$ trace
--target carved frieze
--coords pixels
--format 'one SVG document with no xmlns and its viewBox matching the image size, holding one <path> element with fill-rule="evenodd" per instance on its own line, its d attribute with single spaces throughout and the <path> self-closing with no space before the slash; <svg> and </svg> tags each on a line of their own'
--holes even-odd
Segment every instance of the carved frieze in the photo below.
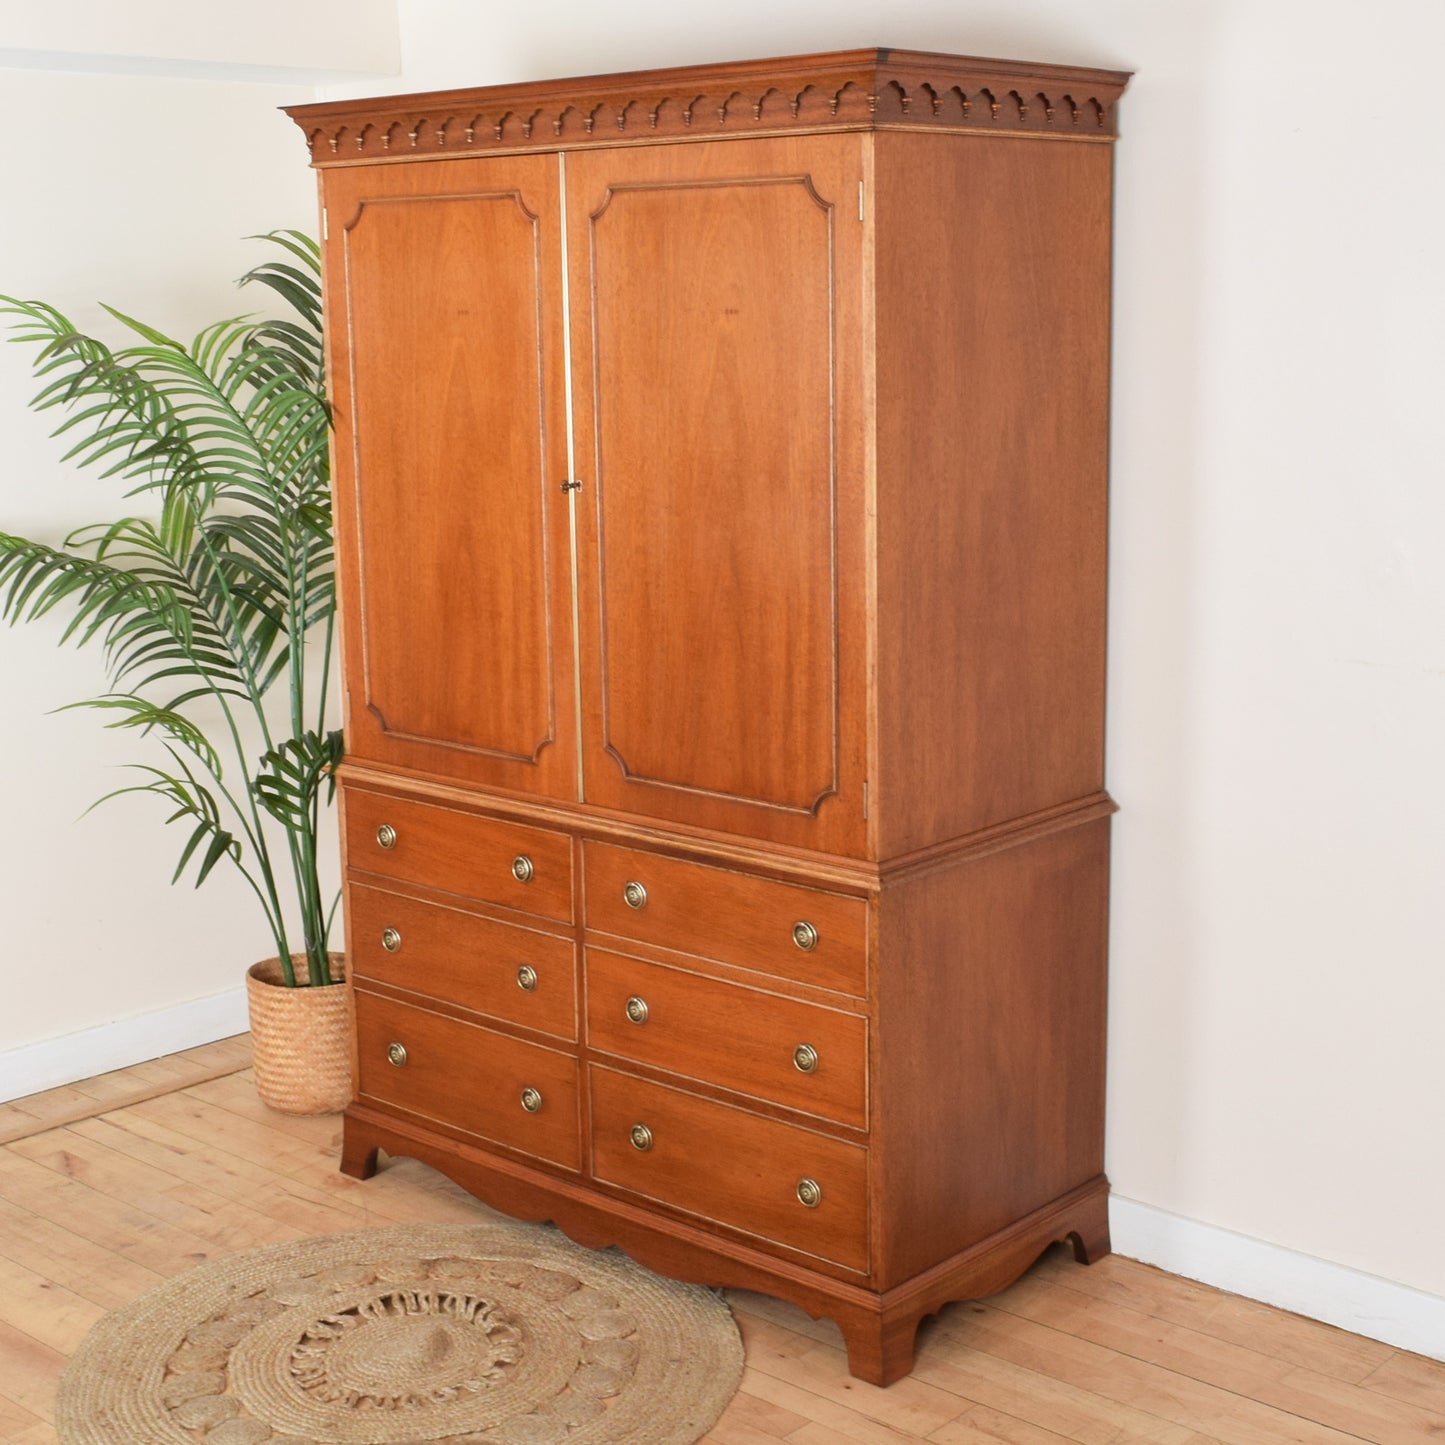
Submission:
<svg viewBox="0 0 1445 1445">
<path fill-rule="evenodd" d="M 551 149 L 752 134 L 900 128 L 1037 134 L 1071 139 L 1110 140 L 1116 135 L 1115 104 L 1129 77 L 1124 73 L 879 49 L 718 66 L 707 66 L 398 97 L 372 98 L 287 107 L 306 135 L 314 165 L 321 166 L 527 149 Z"/>
</svg>

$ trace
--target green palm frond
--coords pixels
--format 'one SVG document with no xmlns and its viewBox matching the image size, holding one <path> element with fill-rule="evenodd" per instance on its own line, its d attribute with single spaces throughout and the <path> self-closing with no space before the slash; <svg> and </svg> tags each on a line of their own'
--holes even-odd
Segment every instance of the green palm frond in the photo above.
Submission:
<svg viewBox="0 0 1445 1445">
<path fill-rule="evenodd" d="M 221 805 L 208 787 L 198 780 L 179 754 L 167 746 L 169 752 L 181 776 L 150 765 L 138 764 L 130 766 L 151 777 L 151 781 L 112 790 L 92 805 L 92 809 L 115 798 L 135 794 L 155 794 L 175 806 L 165 822 L 185 821 L 194 825 L 185 844 L 171 881 L 177 882 L 202 843 L 208 844 L 198 867 L 194 886 L 199 887 L 222 857 L 228 856 L 246 872 L 242 864 L 243 852 L 239 841 L 224 825 Z"/>
<path fill-rule="evenodd" d="M 174 590 L 145 572 L 128 570 L 100 559 L 0 532 L 0 618 L 11 623 L 39 620 L 61 603 L 71 604 L 74 609 L 60 639 L 83 645 L 100 636 L 110 665 L 123 670 L 136 649 L 165 643 L 186 650 L 194 641 L 194 618 Z"/>
<path fill-rule="evenodd" d="M 314 240 L 297 231 L 275 231 L 257 238 L 274 243 L 294 258 L 290 262 L 282 260 L 270 261 L 252 269 L 240 279 L 240 286 L 255 284 L 271 289 L 301 320 L 270 320 L 258 327 L 250 345 L 277 353 L 266 364 L 276 366 L 278 375 L 288 371 L 313 381 L 319 393 L 323 379 L 324 357 L 321 336 L 322 299 L 320 269 L 320 248 Z"/>
<path fill-rule="evenodd" d="M 60 712 L 83 708 L 116 712 L 120 714 L 106 724 L 107 728 L 135 728 L 144 733 L 159 731 L 190 750 L 212 775 L 219 778 L 222 774 L 222 763 L 220 755 L 197 725 L 176 710 L 155 704 L 129 693 L 116 693 L 65 705 Z"/>
<path fill-rule="evenodd" d="M 334 772 L 342 757 L 342 734 L 337 730 L 322 736 L 312 730 L 299 737 L 289 738 L 261 758 L 254 772 L 252 786 L 258 800 L 269 813 L 283 823 L 296 824 L 310 814 L 324 785 L 328 787 L 327 802 L 334 794 Z"/>
<path fill-rule="evenodd" d="M 161 590 L 171 603 L 164 619 L 173 624 L 159 632 L 135 618 L 107 634 L 104 646 L 113 683 L 140 673 L 132 687 L 143 687 L 166 676 L 200 676 L 236 695 L 244 696 L 248 678 L 244 658 L 248 634 L 241 618 L 228 617 L 202 557 L 194 572 L 185 565 L 195 559 L 195 549 L 178 558 L 154 523 L 138 518 L 123 518 L 117 522 L 79 529 L 67 539 L 65 557 L 73 559 L 87 555 L 94 566 L 106 568 L 111 577 L 135 578 Z"/>
<path fill-rule="evenodd" d="M 10 341 L 33 348 L 34 410 L 57 413 L 64 460 L 125 482 L 139 514 L 80 528 L 57 546 L 0 531 L 0 619 L 14 623 L 66 612 L 62 642 L 100 643 L 111 690 L 80 704 L 111 715 L 107 725 L 162 737 L 173 767 L 142 766 L 149 780 L 107 795 L 153 792 L 175 805 L 168 821 L 191 824 L 176 878 L 195 862 L 197 884 L 225 857 L 241 869 L 260 899 L 290 979 L 284 911 L 267 829 L 279 824 L 292 866 L 313 984 L 331 982 L 326 948 L 332 914 L 322 908 L 314 845 L 321 796 L 340 758 L 340 735 L 326 730 L 327 683 L 333 643 L 336 590 L 329 482 L 329 412 L 325 401 L 319 246 L 299 231 L 275 231 L 261 237 L 279 253 L 240 278 L 284 304 L 286 316 L 234 316 L 203 328 L 188 345 L 111 306 L 105 311 L 129 335 L 121 346 L 87 335 L 48 303 L 0 296 L 0 320 L 9 320 Z M 247 782 L 233 791 L 224 780 L 221 748 L 206 733 L 219 711 L 226 750 Z M 284 680 L 289 706 L 283 719 L 272 715 L 264 700 Z M 243 740 L 243 723 L 265 739 L 260 763 Z M 308 669 L 322 678 L 314 699 L 308 695 Z"/>
<path fill-rule="evenodd" d="M 322 320 L 321 249 L 317 240 L 300 231 L 283 229 L 254 236 L 249 239 L 268 241 L 291 255 L 291 262 L 279 259 L 262 263 L 241 277 L 237 285 L 258 283 L 269 286 L 309 325 L 312 334 L 319 334 Z"/>
</svg>

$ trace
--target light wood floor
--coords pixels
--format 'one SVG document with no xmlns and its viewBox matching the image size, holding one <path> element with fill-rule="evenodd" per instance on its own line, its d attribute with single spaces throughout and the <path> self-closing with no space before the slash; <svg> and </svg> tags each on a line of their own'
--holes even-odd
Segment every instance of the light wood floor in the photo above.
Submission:
<svg viewBox="0 0 1445 1445">
<path fill-rule="evenodd" d="M 915 1374 L 884 1392 L 848 1377 L 837 1330 L 765 1297 L 735 1291 L 729 1295 L 745 1339 L 747 1363 L 741 1391 L 707 1439 L 715 1445 L 821 1445 L 902 1442 L 1118 1445 L 1122 1442 L 1341 1445 L 1351 1441 L 1445 1443 L 1445 1365 L 1203 1287 L 1117 1257 L 1085 1269 L 1059 1251 L 1049 1254 L 1014 1287 L 984 1303 L 953 1305 L 923 1326 Z M 337 1173 L 338 1120 L 288 1118 L 265 1109 L 251 1091 L 245 1039 L 198 1049 L 0 1108 L 0 1441 L 53 1445 L 53 1399 L 66 1359 L 100 1315 L 197 1262 L 268 1242 L 399 1221 L 481 1219 L 488 1212 L 439 1175 L 402 1159 L 364 1185 Z"/>
</svg>

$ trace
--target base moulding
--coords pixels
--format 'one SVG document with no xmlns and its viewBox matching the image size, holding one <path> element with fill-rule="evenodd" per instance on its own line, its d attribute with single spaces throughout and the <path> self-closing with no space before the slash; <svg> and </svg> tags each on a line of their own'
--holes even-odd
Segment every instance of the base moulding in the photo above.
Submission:
<svg viewBox="0 0 1445 1445">
<path fill-rule="evenodd" d="M 617 1246 L 641 1264 L 671 1277 L 702 1284 L 750 1289 L 792 1301 L 814 1318 L 831 1317 L 844 1333 L 851 1373 L 875 1385 L 890 1385 L 912 1369 L 917 1324 L 951 1300 L 970 1299 L 997 1292 L 1020 1275 L 1052 1242 L 1068 1239 L 1080 1263 L 1091 1263 L 1109 1252 L 1107 1180 L 1099 1176 L 968 1249 L 882 1294 L 825 1276 L 704 1229 L 443 1136 L 356 1104 L 346 1113 L 342 1172 L 364 1180 L 376 1170 L 379 1151 L 424 1162 L 509 1216 L 531 1221 L 550 1220 L 576 1242 L 595 1248 Z"/>
<path fill-rule="evenodd" d="M 244 987 L 237 988 L 32 1043 L 0 1051 L 0 1104 L 245 1033 L 249 1027 Z"/>
</svg>

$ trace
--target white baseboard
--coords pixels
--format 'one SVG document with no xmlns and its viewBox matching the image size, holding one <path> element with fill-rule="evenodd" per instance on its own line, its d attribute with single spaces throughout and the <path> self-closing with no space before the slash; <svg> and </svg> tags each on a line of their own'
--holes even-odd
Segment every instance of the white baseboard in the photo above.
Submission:
<svg viewBox="0 0 1445 1445">
<path fill-rule="evenodd" d="M 1411 1351 L 1445 1361 L 1445 1298 L 1339 1264 L 1176 1215 L 1114 1194 L 1110 1201 L 1110 1226 L 1114 1252 L 1224 1290 L 1267 1303 Z"/>
<path fill-rule="evenodd" d="M 214 995 L 0 1052 L 0 1103 L 243 1033 L 249 1028 L 245 988 L 240 986 Z"/>
</svg>

